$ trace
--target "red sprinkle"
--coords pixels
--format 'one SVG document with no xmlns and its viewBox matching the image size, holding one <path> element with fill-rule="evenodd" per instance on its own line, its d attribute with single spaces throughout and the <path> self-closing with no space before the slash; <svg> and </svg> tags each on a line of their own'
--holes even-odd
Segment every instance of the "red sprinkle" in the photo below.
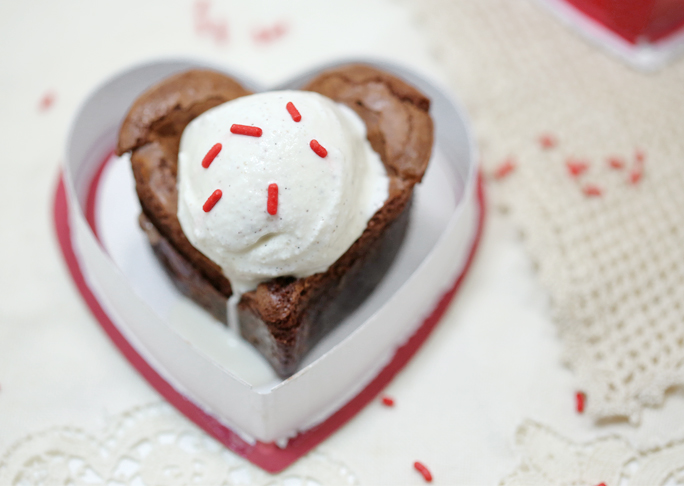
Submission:
<svg viewBox="0 0 684 486">
<path fill-rule="evenodd" d="M 586 162 L 580 160 L 572 159 L 573 158 L 566 160 L 566 166 L 571 176 L 577 177 L 587 170 L 589 166 Z"/>
<path fill-rule="evenodd" d="M 539 137 L 539 142 L 542 148 L 545 149 L 549 149 L 553 148 L 558 144 L 557 140 L 553 135 L 549 134 L 544 134 Z"/>
<path fill-rule="evenodd" d="M 597 197 L 602 195 L 603 191 L 598 187 L 594 185 L 588 184 L 583 188 L 583 192 L 586 196 L 593 197 Z"/>
<path fill-rule="evenodd" d="M 206 34 L 214 39 L 217 44 L 220 44 L 228 40 L 228 26 L 225 19 L 221 19 L 213 20 L 209 15 L 209 10 L 211 6 L 211 2 L 207 1 L 197 1 L 194 6 L 194 17 L 195 29 L 198 34 Z"/>
<path fill-rule="evenodd" d="M 203 168 L 208 168 L 211 164 L 215 158 L 220 152 L 222 149 L 222 143 L 216 143 L 207 153 L 203 159 L 201 164 Z"/>
<path fill-rule="evenodd" d="M 620 169 L 624 168 L 625 164 L 624 160 L 618 157 L 609 157 L 608 159 L 608 163 L 611 168 L 616 169 Z"/>
<path fill-rule="evenodd" d="M 430 472 L 426 466 L 421 463 L 417 461 L 415 462 L 414 463 L 414 467 L 417 471 L 421 473 L 426 482 L 432 482 L 432 476 Z"/>
<path fill-rule="evenodd" d="M 603 483 L 601 483 L 595 486 L 606 486 L 606 484 L 602 482 Z"/>
<path fill-rule="evenodd" d="M 51 108 L 51 107 L 55 101 L 56 96 L 54 92 L 52 91 L 48 91 L 41 99 L 39 103 L 39 110 L 42 111 L 46 111 Z"/>
<path fill-rule="evenodd" d="M 288 24 L 282 21 L 268 27 L 261 28 L 255 29 L 252 33 L 252 37 L 255 42 L 260 43 L 269 43 L 277 40 L 283 36 L 288 32 L 289 28 Z"/>
<path fill-rule="evenodd" d="M 586 397 L 584 393 L 582 392 L 577 392 L 576 395 L 576 409 L 579 414 L 583 413 L 585 408 L 585 403 Z"/>
<path fill-rule="evenodd" d="M 383 405 L 387 406 L 388 407 L 393 407 L 395 403 L 393 399 L 392 398 L 387 396 L 383 396 L 381 400 Z"/>
<path fill-rule="evenodd" d="M 289 113 L 294 121 L 297 122 L 301 121 L 301 115 L 292 102 L 288 102 L 286 106 L 286 108 Z"/>
<path fill-rule="evenodd" d="M 629 182 L 633 184 L 637 184 L 641 180 L 643 173 L 643 168 L 645 159 L 645 155 L 643 151 L 638 148 L 635 153 L 636 167 L 630 172 Z"/>
<path fill-rule="evenodd" d="M 636 161 L 640 163 L 645 161 L 645 154 L 641 149 L 637 149 L 635 152 L 635 157 Z"/>
<path fill-rule="evenodd" d="M 327 155 L 327 150 L 322 146 L 321 146 L 315 139 L 310 142 L 310 146 L 313 151 L 319 156 L 324 159 Z"/>
<path fill-rule="evenodd" d="M 278 184 L 273 183 L 268 186 L 267 210 L 270 215 L 274 215 L 277 213 L 278 205 Z"/>
<path fill-rule="evenodd" d="M 258 127 L 242 125 L 237 124 L 233 124 L 230 129 L 231 133 L 235 134 L 251 136 L 256 137 L 262 137 L 262 129 Z"/>
<path fill-rule="evenodd" d="M 212 193 L 206 201 L 203 206 L 203 211 L 207 212 L 211 211 L 217 202 L 221 199 L 222 196 L 222 192 L 219 188 Z"/>
<path fill-rule="evenodd" d="M 502 179 L 510 174 L 516 167 L 516 165 L 512 158 L 507 159 L 501 164 L 497 167 L 493 174 L 496 179 Z"/>
</svg>

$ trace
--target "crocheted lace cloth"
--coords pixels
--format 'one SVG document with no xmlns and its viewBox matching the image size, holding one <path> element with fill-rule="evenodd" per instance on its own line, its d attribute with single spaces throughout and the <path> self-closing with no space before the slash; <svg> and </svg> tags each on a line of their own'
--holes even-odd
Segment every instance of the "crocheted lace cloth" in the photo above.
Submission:
<svg viewBox="0 0 684 486">
<path fill-rule="evenodd" d="M 177 486 L 193 484 L 222 486 L 239 485 L 283 486 L 348 485 L 359 484 L 358 478 L 346 467 L 319 451 L 311 453 L 281 474 L 270 475 L 228 450 L 190 423 L 165 403 L 155 403 L 126 412 L 112 420 L 108 428 L 98 433 L 71 427 L 59 427 L 28 436 L 8 450 L 0 460 L 0 485 L 25 485 L 60 484 L 67 485 L 150 486 L 154 485 Z"/>
<path fill-rule="evenodd" d="M 426 0 L 419 5 L 422 21 L 438 42 L 438 54 L 454 88 L 464 100 L 473 119 L 485 169 L 494 181 L 489 192 L 500 208 L 510 212 L 551 295 L 556 323 L 565 348 L 565 359 L 576 374 L 579 387 L 587 395 L 586 410 L 593 418 L 627 417 L 633 423 L 639 422 L 642 407 L 660 404 L 669 388 L 684 383 L 684 90 L 684 59 L 654 74 L 638 73 L 582 39 L 534 2 Z"/>
<path fill-rule="evenodd" d="M 523 455 L 522 459 L 516 470 L 500 482 L 500 486 L 599 485 L 643 486 L 664 484 L 675 486 L 684 484 L 684 441 L 676 441 L 661 447 L 644 450 L 638 450 L 633 447 L 622 437 L 615 435 L 605 436 L 589 442 L 580 444 L 571 441 L 552 430 L 533 421 L 527 421 L 517 429 L 516 442 Z"/>
<path fill-rule="evenodd" d="M 286 486 L 354 485 L 361 484 L 357 475 L 348 467 L 319 448 L 282 473 L 269 475 L 223 447 L 181 416 L 166 403 L 155 403 L 133 409 L 113 418 L 106 429 L 98 432 L 71 427 L 58 427 L 29 435 L 0 456 L 0 485 L 38 485 L 47 484 L 131 486 L 159 485 L 170 486 L 191 484 L 224 486 L 237 485 Z M 600 484 L 630 486 L 667 484 L 671 486 L 684 485 L 684 440 L 676 441 L 657 447 L 640 450 L 618 435 L 610 435 L 580 444 L 567 439 L 553 430 L 529 419 L 518 428 L 515 439 L 521 458 L 517 467 L 500 482 L 500 486 L 591 485 Z"/>
</svg>

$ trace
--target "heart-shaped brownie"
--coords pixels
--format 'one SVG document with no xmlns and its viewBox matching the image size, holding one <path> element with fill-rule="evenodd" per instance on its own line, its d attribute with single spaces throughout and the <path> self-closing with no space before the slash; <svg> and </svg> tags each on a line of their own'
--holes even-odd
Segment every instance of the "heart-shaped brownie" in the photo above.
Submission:
<svg viewBox="0 0 684 486">
<path fill-rule="evenodd" d="M 305 353 L 329 330 L 359 305 L 381 279 L 399 248 L 406 228 L 413 187 L 422 179 L 430 157 L 433 138 L 432 121 L 428 113 L 429 101 L 423 94 L 396 77 L 367 65 L 350 65 L 321 73 L 308 83 L 303 90 L 317 92 L 354 110 L 365 123 L 368 141 L 381 159 L 389 178 L 389 195 L 382 206 L 372 217 L 361 235 L 342 256 L 325 271 L 301 278 L 279 277 L 259 284 L 256 289 L 243 294 L 237 306 L 241 334 L 267 358 L 279 375 L 288 376 L 295 370 Z M 141 95 L 132 106 L 120 130 L 117 154 L 130 152 L 136 187 L 143 211 L 140 221 L 158 257 L 178 288 L 223 322 L 227 322 L 227 300 L 232 294 L 231 285 L 219 266 L 194 247 L 183 232 L 178 217 L 177 165 L 181 134 L 191 121 L 209 109 L 251 93 L 231 78 L 213 71 L 193 70 L 168 78 Z"/>
</svg>

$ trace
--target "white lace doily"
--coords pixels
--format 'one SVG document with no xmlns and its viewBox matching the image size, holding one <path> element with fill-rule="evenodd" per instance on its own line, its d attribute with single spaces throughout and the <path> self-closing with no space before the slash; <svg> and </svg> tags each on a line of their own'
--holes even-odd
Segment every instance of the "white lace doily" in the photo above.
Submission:
<svg viewBox="0 0 684 486">
<path fill-rule="evenodd" d="M 423 22 L 439 41 L 438 53 L 458 93 L 464 97 L 475 124 L 486 170 L 502 179 L 489 191 L 499 206 L 510 211 L 551 294 L 561 337 L 565 344 L 565 358 L 578 377 L 578 386 L 587 396 L 586 412 L 597 419 L 622 416 L 638 423 L 642 407 L 660 404 L 667 389 L 684 383 L 684 105 L 684 63 L 682 59 L 656 74 L 639 74 L 585 42 L 533 2 L 427 0 L 418 6 Z"/>
<path fill-rule="evenodd" d="M 522 459 L 516 470 L 501 482 L 500 486 L 571 486 L 580 485 L 595 486 L 601 484 L 627 486 L 675 486 L 684 484 L 684 441 L 670 443 L 657 448 L 646 450 L 637 450 L 621 437 L 614 435 L 600 438 L 584 444 L 577 444 L 561 436 L 549 428 L 532 421 L 527 421 L 517 430 L 516 443 L 522 454 Z"/>
<path fill-rule="evenodd" d="M 159 403 L 138 408 L 117 417 L 108 429 L 99 433 L 70 427 L 56 428 L 28 436 L 8 450 L 0 460 L 0 484 L 10 486 L 40 486 L 45 485 L 170 486 L 203 485 L 226 486 L 236 485 L 291 486 L 352 485 L 359 484 L 357 477 L 346 467 L 318 451 L 310 453 L 284 472 L 277 475 L 270 475 L 225 448 L 183 418 L 167 404 Z"/>
</svg>

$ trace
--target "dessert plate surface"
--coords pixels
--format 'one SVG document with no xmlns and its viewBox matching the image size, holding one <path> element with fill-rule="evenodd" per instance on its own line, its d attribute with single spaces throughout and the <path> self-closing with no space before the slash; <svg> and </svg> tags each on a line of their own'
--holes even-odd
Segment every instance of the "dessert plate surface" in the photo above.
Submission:
<svg viewBox="0 0 684 486">
<path fill-rule="evenodd" d="M 367 62 L 405 79 L 430 97 L 436 134 L 434 154 L 422 185 L 417 189 L 407 238 L 389 273 L 367 301 L 314 349 L 296 374 L 286 380 L 278 379 L 258 353 L 178 293 L 157 263 L 137 222 L 139 207 L 128 162 L 111 156 L 120 123 L 132 101 L 149 86 L 171 74 L 194 67 L 222 68 L 186 61 L 163 61 L 139 66 L 117 76 L 94 92 L 83 106 L 74 123 L 68 145 L 67 161 L 56 191 L 54 213 L 57 236 L 72 277 L 95 317 L 124 355 L 153 386 L 180 411 L 229 448 L 268 471 L 282 470 L 332 433 L 366 405 L 411 358 L 440 319 L 467 272 L 479 242 L 484 216 L 484 201 L 472 141 L 462 111 L 439 87 L 402 67 L 375 61 Z M 320 71 L 346 62 L 319 67 L 276 88 L 297 88 Z M 251 90 L 263 91 L 256 83 L 227 72 Z"/>
</svg>

